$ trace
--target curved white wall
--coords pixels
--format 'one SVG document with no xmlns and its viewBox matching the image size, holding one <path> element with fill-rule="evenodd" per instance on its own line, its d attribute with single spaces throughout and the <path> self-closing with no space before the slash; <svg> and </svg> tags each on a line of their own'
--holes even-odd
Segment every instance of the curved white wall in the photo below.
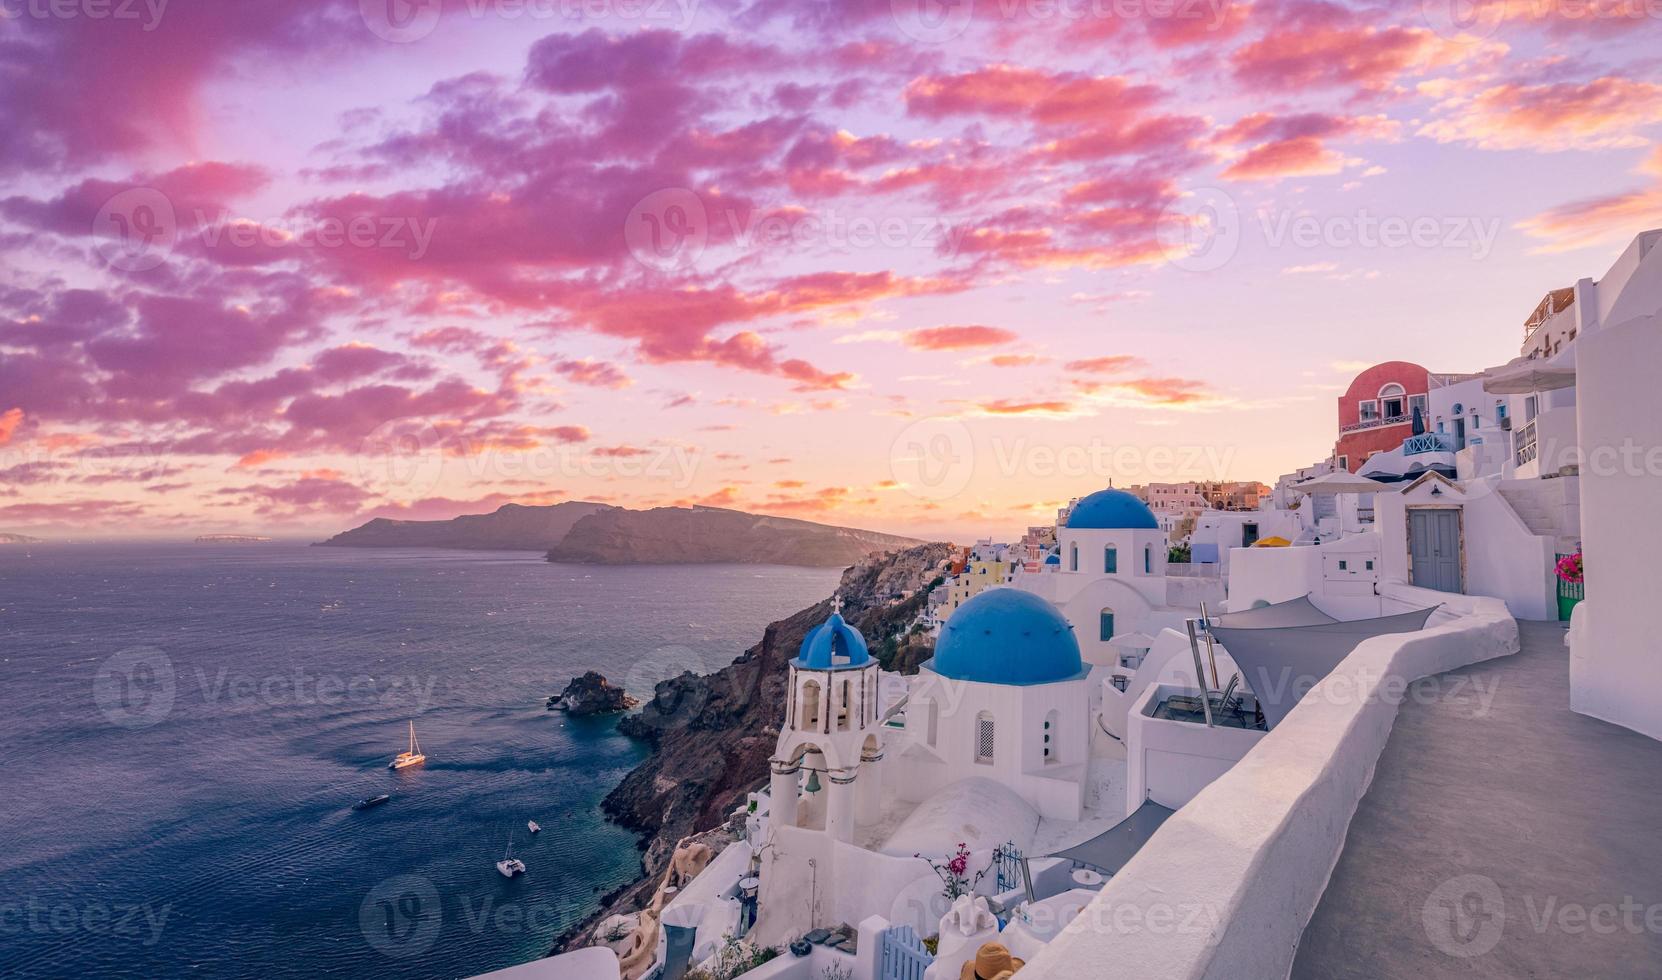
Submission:
<svg viewBox="0 0 1662 980">
<path fill-rule="evenodd" d="M 1022 970 L 1023 980 L 1134 975 L 1167 978 L 1286 977 L 1299 939 L 1323 891 L 1340 852 L 1349 823 L 1392 727 L 1403 686 L 1418 678 L 1517 651 L 1517 627 L 1500 600 L 1445 595 L 1401 586 L 1381 585 L 1381 593 L 1394 605 L 1420 606 L 1448 602 L 1443 624 L 1416 633 L 1381 636 L 1362 643 L 1238 764 L 1176 813 L 1078 918 Z"/>
</svg>

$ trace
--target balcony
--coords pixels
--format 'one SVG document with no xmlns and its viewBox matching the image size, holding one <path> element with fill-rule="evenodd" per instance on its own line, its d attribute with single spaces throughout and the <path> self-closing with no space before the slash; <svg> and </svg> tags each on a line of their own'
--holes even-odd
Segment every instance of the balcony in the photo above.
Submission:
<svg viewBox="0 0 1662 980">
<path fill-rule="evenodd" d="M 1522 467 L 1536 460 L 1538 456 L 1538 419 L 1533 419 L 1514 432 L 1515 462 L 1516 467 Z"/>
<path fill-rule="evenodd" d="M 1399 415 L 1386 418 L 1366 420 L 1348 425 L 1342 426 L 1340 430 L 1342 434 L 1401 424 L 1409 424 L 1412 420 L 1410 415 Z"/>
</svg>

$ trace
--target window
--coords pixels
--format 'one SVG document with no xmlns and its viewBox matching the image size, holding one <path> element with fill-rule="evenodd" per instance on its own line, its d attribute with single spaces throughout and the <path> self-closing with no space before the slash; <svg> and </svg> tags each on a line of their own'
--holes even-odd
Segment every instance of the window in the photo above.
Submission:
<svg viewBox="0 0 1662 980">
<path fill-rule="evenodd" d="M 1399 418 L 1405 414 L 1405 392 L 1401 385 L 1393 383 L 1388 385 L 1381 389 L 1379 398 L 1381 414 L 1387 419 Z"/>
<path fill-rule="evenodd" d="M 1497 401 L 1495 411 L 1496 421 L 1506 419 L 1508 412 L 1508 405 L 1503 401 Z"/>
<path fill-rule="evenodd" d="M 1047 714 L 1043 723 L 1042 738 L 1042 756 L 1044 763 L 1049 764 L 1057 762 L 1059 757 L 1054 739 L 1059 730 L 1059 716 L 1057 711 L 1053 710 Z"/>
<path fill-rule="evenodd" d="M 1365 562 L 1365 569 L 1368 571 L 1373 571 L 1375 567 L 1375 563 L 1372 559 Z"/>
<path fill-rule="evenodd" d="M 1408 413 L 1411 417 L 1417 408 L 1423 420 L 1428 414 L 1428 395 L 1413 395 L 1408 397 Z"/>
<path fill-rule="evenodd" d="M 1108 574 L 1113 574 L 1117 573 L 1117 549 L 1112 546 L 1105 548 L 1104 557 L 1104 572 Z"/>
<path fill-rule="evenodd" d="M 1144 557 L 1144 574 L 1152 574 L 1152 548 L 1149 546 L 1145 546 Z"/>
<path fill-rule="evenodd" d="M 1079 570 L 1078 555 L 1078 547 L 1076 543 L 1075 545 L 1070 546 L 1070 570 L 1076 572 Z"/>
<path fill-rule="evenodd" d="M 1099 640 L 1105 642 L 1111 640 L 1114 635 L 1114 613 L 1112 609 L 1103 608 L 1100 613 L 1099 620 Z"/>
<path fill-rule="evenodd" d="M 1338 567 L 1340 571 L 1348 571 L 1348 561 L 1344 560 L 1340 560 L 1338 563 Z"/>
<path fill-rule="evenodd" d="M 975 762 L 983 764 L 991 764 L 994 760 L 995 732 L 994 720 L 991 714 L 987 712 L 980 712 L 976 717 L 976 751 Z"/>
<path fill-rule="evenodd" d="M 1379 403 L 1373 400 L 1365 401 L 1359 403 L 1359 421 L 1363 423 L 1376 422 L 1379 418 Z"/>
</svg>

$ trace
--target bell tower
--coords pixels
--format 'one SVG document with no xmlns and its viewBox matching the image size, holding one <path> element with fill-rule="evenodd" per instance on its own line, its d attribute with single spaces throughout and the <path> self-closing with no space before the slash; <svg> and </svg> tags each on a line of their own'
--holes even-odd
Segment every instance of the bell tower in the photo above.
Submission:
<svg viewBox="0 0 1662 980">
<path fill-rule="evenodd" d="M 820 827 L 839 840 L 852 840 L 856 820 L 874 821 L 880 808 L 877 762 L 882 758 L 879 665 L 869 654 L 863 635 L 841 617 L 841 596 L 834 597 L 830 617 L 806 635 L 796 658 L 790 662 L 786 711 L 771 766 L 771 818 L 783 825 Z"/>
</svg>

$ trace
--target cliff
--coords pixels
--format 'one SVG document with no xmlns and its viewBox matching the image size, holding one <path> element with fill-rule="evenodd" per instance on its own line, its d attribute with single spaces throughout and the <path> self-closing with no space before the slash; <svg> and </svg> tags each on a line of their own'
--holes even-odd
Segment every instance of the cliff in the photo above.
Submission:
<svg viewBox="0 0 1662 980">
<path fill-rule="evenodd" d="M 612 820 L 642 836 L 644 878 L 606 897 L 602 911 L 567 932 L 555 949 L 589 945 L 589 929 L 612 913 L 634 911 L 650 895 L 679 838 L 720 825 L 752 789 L 764 782 L 783 710 L 788 661 L 795 656 L 806 632 L 826 619 L 831 607 L 829 598 L 767 627 L 762 640 L 720 671 L 702 676 L 688 672 L 660 683 L 640 712 L 621 721 L 618 730 L 650 742 L 654 751 L 603 800 L 602 809 Z M 928 637 L 911 632 L 950 548 L 945 544 L 925 544 L 892 554 L 868 557 L 844 571 L 838 590 L 844 602 L 843 615 L 861 630 L 875 656 L 884 664 L 916 669 L 932 648 Z"/>
<path fill-rule="evenodd" d="M 752 563 L 809 566 L 846 566 L 876 551 L 893 551 L 922 543 L 914 539 L 793 519 L 754 515 L 732 510 L 705 507 L 665 508 L 642 511 L 612 509 L 585 516 L 548 555 L 549 562 L 608 563 Z"/>
<path fill-rule="evenodd" d="M 506 504 L 489 514 L 465 515 L 442 521 L 404 521 L 379 518 L 321 542 L 320 546 L 406 548 L 410 547 L 494 550 L 545 550 L 559 544 L 575 524 L 584 518 L 609 508 L 605 504 L 577 501 L 565 501 L 557 504 L 538 506 Z"/>
</svg>

